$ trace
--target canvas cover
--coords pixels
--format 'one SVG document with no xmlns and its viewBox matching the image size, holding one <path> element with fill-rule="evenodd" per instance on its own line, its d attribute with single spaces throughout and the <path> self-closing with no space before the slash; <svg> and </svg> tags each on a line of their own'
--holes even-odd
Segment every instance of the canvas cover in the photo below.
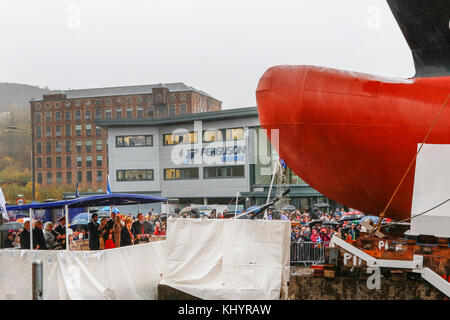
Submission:
<svg viewBox="0 0 450 320">
<path fill-rule="evenodd" d="M 157 284 L 162 283 L 203 299 L 279 299 L 281 293 L 285 298 L 287 291 L 287 283 L 289 275 L 290 223 L 285 221 L 242 220 L 168 219 L 168 240 L 100 251 L 73 251 L 57 250 L 41 251 L 0 249 L 0 299 L 32 299 L 32 282 L 31 273 L 33 260 L 39 259 L 43 262 L 44 278 L 43 290 L 45 299 L 157 299 Z"/>
<path fill-rule="evenodd" d="M 450 145 L 436 144 L 425 144 L 418 155 L 416 162 L 412 207 L 412 217 L 434 207 L 450 198 L 449 190 L 450 182 Z M 431 235 L 439 237 L 450 237 L 450 201 L 441 206 L 411 220 L 411 235 Z"/>
<path fill-rule="evenodd" d="M 279 299 L 282 290 L 284 298 L 287 291 L 287 282 L 289 278 L 290 254 L 290 232 L 291 226 L 289 221 L 257 220 L 225 219 L 202 220 L 198 219 L 171 219 L 168 227 L 167 252 L 167 270 L 161 283 L 203 299 L 233 299 L 240 300 Z"/>
</svg>

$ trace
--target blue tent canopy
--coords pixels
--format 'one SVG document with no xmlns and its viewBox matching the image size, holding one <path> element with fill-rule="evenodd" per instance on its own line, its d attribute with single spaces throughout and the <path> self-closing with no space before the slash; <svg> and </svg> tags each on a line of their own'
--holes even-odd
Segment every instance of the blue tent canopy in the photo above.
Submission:
<svg viewBox="0 0 450 320">
<path fill-rule="evenodd" d="M 139 204 L 161 202 L 167 201 L 167 199 L 153 196 L 132 194 L 115 193 L 113 194 L 96 195 L 87 197 L 44 203 L 34 203 L 21 205 L 9 206 L 6 207 L 7 211 L 36 209 L 34 210 L 43 209 L 54 209 L 63 208 L 66 204 L 70 208 L 76 208 L 100 206 L 122 205 Z"/>
<path fill-rule="evenodd" d="M 72 208 L 79 207 L 84 207 L 121 205 L 142 204 L 147 203 L 164 202 L 168 199 L 153 196 L 133 194 L 113 193 L 114 194 L 97 195 L 81 198 L 77 198 L 69 201 L 68 206 Z"/>
</svg>

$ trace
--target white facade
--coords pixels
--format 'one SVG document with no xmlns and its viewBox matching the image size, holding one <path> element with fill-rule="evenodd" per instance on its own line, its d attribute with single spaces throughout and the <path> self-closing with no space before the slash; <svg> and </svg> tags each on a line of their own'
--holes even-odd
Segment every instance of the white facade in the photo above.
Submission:
<svg viewBox="0 0 450 320">
<path fill-rule="evenodd" d="M 253 150 L 251 132 L 251 128 L 259 126 L 259 118 L 255 115 L 216 120 L 210 118 L 206 120 L 198 116 L 192 117 L 194 120 L 175 124 L 169 123 L 160 124 L 150 121 L 146 124 L 140 123 L 135 125 L 119 126 L 119 124 L 105 125 L 108 131 L 108 150 L 110 183 L 113 192 L 139 192 L 153 194 L 157 194 L 169 199 L 194 198 L 203 198 L 204 202 L 208 202 L 208 198 L 234 198 L 237 192 L 250 192 L 249 165 L 251 163 Z M 206 143 L 202 138 L 204 130 L 221 129 L 231 129 L 234 128 L 243 128 L 244 134 L 243 139 Z M 138 169 L 153 169 L 153 181 L 118 181 L 117 170 L 135 170 Z M 118 136 L 151 135 L 153 140 L 153 146 L 122 147 L 115 144 Z M 193 144 L 164 145 L 164 134 L 180 133 L 180 131 L 197 133 L 197 142 Z M 241 166 L 235 169 L 241 171 L 243 165 L 243 177 L 229 177 L 205 178 L 204 170 L 213 167 L 224 167 Z M 165 176 L 165 169 L 183 169 L 185 168 L 198 168 L 198 178 L 192 179 L 168 180 Z"/>
</svg>

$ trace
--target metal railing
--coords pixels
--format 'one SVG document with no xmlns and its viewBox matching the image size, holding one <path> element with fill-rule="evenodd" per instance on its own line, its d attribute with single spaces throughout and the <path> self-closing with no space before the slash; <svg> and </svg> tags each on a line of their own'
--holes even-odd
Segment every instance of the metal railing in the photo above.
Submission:
<svg viewBox="0 0 450 320">
<path fill-rule="evenodd" d="M 305 266 L 319 264 L 325 262 L 325 248 L 329 246 L 329 242 L 318 243 L 314 242 L 299 242 L 297 243 L 291 243 L 290 256 L 291 264 L 304 264 Z"/>
</svg>

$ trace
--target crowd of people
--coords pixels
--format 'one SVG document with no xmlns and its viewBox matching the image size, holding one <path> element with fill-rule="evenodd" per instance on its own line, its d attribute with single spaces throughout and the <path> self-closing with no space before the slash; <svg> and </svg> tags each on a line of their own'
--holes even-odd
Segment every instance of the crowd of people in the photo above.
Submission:
<svg viewBox="0 0 450 320">
<path fill-rule="evenodd" d="M 304 242 L 314 242 L 318 243 L 329 242 L 333 235 L 345 240 L 357 240 L 360 235 L 361 225 L 348 221 L 340 221 L 346 212 L 343 210 L 337 209 L 333 212 L 323 212 L 315 208 L 310 210 L 308 206 L 302 214 L 299 209 L 286 214 L 287 219 L 291 220 L 293 223 L 291 234 L 291 242 L 295 243 Z"/>
<path fill-rule="evenodd" d="M 117 215 L 113 211 L 109 217 L 102 217 L 99 222 L 99 217 L 97 213 L 93 213 L 86 229 L 82 228 L 75 230 L 69 229 L 68 237 L 70 245 L 74 244 L 76 240 L 88 240 L 90 250 L 100 250 L 127 246 L 142 243 L 149 242 L 152 236 L 164 236 L 166 233 L 166 223 L 151 211 L 146 217 L 140 212 L 135 219 L 132 215 L 124 216 Z M 32 233 L 30 229 L 31 226 L 29 218 L 24 220 L 23 229 L 15 233 L 9 232 L 4 242 L 3 248 L 10 248 L 19 247 L 22 249 L 30 249 L 31 239 L 31 235 L 33 239 L 33 249 L 40 250 L 49 250 L 66 249 L 66 221 L 65 217 L 60 217 L 56 226 L 51 222 L 42 223 L 40 220 L 35 220 Z"/>
<path fill-rule="evenodd" d="M 145 217 L 141 212 L 134 218 L 131 214 L 126 216 L 112 212 L 109 217 L 100 218 L 96 213 L 92 214 L 91 219 L 86 228 L 73 231 L 69 229 L 69 242 L 71 246 L 75 240 L 88 240 L 90 250 L 100 250 L 127 246 L 149 242 L 152 236 L 166 236 L 166 222 L 151 210 Z M 307 242 L 322 243 L 329 242 L 333 235 L 346 240 L 355 240 L 359 238 L 360 232 L 360 225 L 347 221 L 340 221 L 346 211 L 337 209 L 333 212 L 322 211 L 317 208 L 306 208 L 302 214 L 300 210 L 286 211 L 279 211 L 272 208 L 268 210 L 268 218 L 274 220 L 278 219 L 290 220 L 292 224 L 291 237 L 291 243 Z M 33 249 L 41 250 L 66 249 L 66 224 L 65 217 L 61 217 L 55 227 L 51 221 L 44 224 L 40 220 L 35 221 L 32 233 L 33 241 Z M 20 247 L 22 249 L 30 249 L 30 219 L 25 219 L 23 229 L 16 234 L 10 232 L 4 242 L 4 248 Z M 230 217 L 226 209 L 219 213 L 214 209 L 207 215 L 202 214 L 195 208 L 181 214 L 178 206 L 175 210 L 175 216 L 182 218 L 222 219 Z"/>
</svg>

